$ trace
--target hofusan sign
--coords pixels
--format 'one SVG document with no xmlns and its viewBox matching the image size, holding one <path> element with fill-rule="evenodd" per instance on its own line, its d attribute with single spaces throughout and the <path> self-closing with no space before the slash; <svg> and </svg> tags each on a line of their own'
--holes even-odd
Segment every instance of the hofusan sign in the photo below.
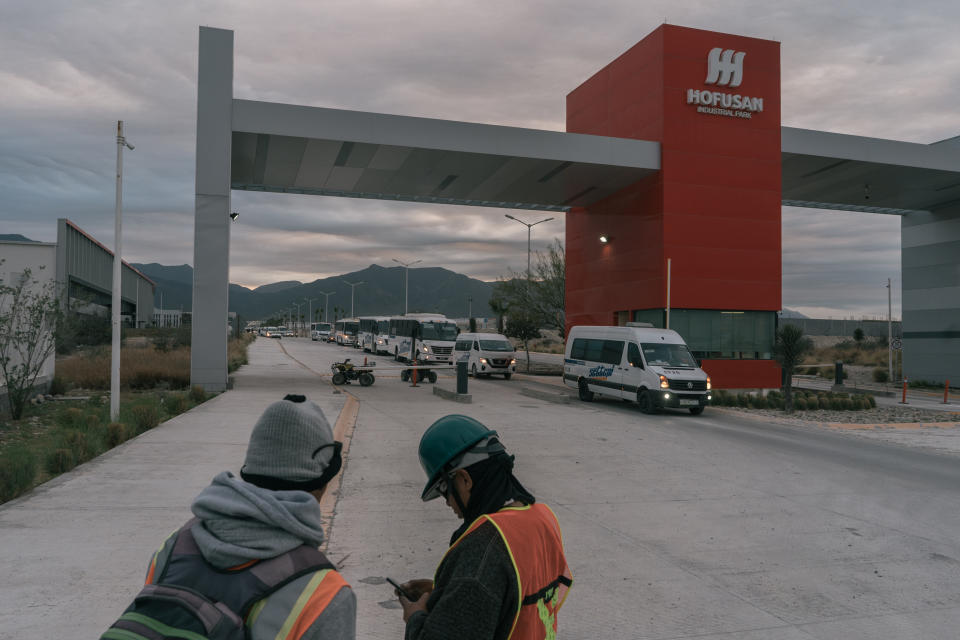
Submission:
<svg viewBox="0 0 960 640">
<path fill-rule="evenodd" d="M 697 111 L 704 114 L 743 118 L 750 119 L 753 113 L 763 112 L 763 98 L 754 97 L 722 91 L 694 89 L 687 89 L 686 104 L 697 105 Z M 743 79 L 743 63 L 746 53 L 717 47 L 711 50 L 708 55 L 708 72 L 704 84 L 714 84 L 720 86 L 738 87 Z"/>
</svg>

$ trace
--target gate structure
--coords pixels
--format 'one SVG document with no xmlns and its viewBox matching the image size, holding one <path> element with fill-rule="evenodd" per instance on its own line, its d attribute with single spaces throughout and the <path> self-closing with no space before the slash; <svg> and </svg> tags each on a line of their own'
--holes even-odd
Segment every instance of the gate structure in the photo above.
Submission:
<svg viewBox="0 0 960 640">
<path fill-rule="evenodd" d="M 231 190 L 235 189 L 567 212 L 567 324 L 615 324 L 637 319 L 679 330 L 719 388 L 779 387 L 781 375 L 770 354 L 781 297 L 780 208 L 784 205 L 899 215 L 902 220 L 904 367 L 910 377 L 929 380 L 960 379 L 960 152 L 956 139 L 928 145 L 782 127 L 780 120 L 780 63 L 778 42 L 663 24 L 567 96 L 567 133 L 233 99 L 233 31 L 201 27 L 199 49 L 196 199 L 191 382 L 216 391 L 227 387 L 225 320 L 227 314 Z"/>
</svg>

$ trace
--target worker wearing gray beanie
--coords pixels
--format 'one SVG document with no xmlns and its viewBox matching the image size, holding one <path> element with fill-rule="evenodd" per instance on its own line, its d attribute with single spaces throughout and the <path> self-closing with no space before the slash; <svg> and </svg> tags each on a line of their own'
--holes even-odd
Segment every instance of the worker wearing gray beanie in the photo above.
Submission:
<svg viewBox="0 0 960 640">
<path fill-rule="evenodd" d="M 332 430 L 321 409 L 301 395 L 288 395 L 284 399 L 269 406 L 254 426 L 241 475 L 244 480 L 263 488 L 274 490 L 294 490 L 313 491 L 324 487 L 341 468 L 341 443 L 334 441 Z"/>
<path fill-rule="evenodd" d="M 317 548 L 324 542 L 323 519 L 319 503 L 329 482 L 341 469 L 341 443 L 334 440 L 332 429 L 321 408 L 301 395 L 290 395 L 268 406 L 254 425 L 240 478 L 229 471 L 220 472 L 190 505 L 194 518 L 168 539 L 154 556 L 145 590 L 188 588 L 229 609 L 244 626 L 244 637 L 254 640 L 282 637 L 292 640 L 355 640 L 356 600 L 353 590 L 328 559 Z M 166 610 L 150 603 L 155 608 L 134 614 L 153 615 Z M 134 624 L 122 618 L 117 624 Z"/>
</svg>

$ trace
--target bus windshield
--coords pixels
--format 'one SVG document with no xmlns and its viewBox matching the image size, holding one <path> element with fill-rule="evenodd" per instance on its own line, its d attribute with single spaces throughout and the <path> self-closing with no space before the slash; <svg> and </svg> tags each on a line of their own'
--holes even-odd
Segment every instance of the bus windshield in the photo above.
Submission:
<svg viewBox="0 0 960 640">
<path fill-rule="evenodd" d="M 654 366 L 688 368 L 695 368 L 698 366 L 695 360 L 690 353 L 686 345 L 682 344 L 676 344 L 654 343 L 654 344 L 641 344 L 644 357 L 648 365 Z"/>
<path fill-rule="evenodd" d="M 495 351 L 510 352 L 515 350 L 509 342 L 502 340 L 479 340 L 480 349 L 488 351 Z"/>
<path fill-rule="evenodd" d="M 450 323 L 427 321 L 421 323 L 420 329 L 420 339 L 425 340 L 434 340 L 455 341 L 458 334 L 456 324 Z"/>
</svg>

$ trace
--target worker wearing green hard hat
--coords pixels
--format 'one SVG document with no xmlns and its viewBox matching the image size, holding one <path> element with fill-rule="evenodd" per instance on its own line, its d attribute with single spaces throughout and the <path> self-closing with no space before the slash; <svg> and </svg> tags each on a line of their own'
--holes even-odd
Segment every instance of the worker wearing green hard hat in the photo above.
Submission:
<svg viewBox="0 0 960 640">
<path fill-rule="evenodd" d="M 412 580 L 400 586 L 413 600 L 399 594 L 406 624 L 406 640 L 458 637 L 458 640 L 542 640 L 556 634 L 556 615 L 572 582 L 564 554 L 559 524 L 552 510 L 535 499 L 513 475 L 514 456 L 508 454 L 497 433 L 470 416 L 448 415 L 434 422 L 424 433 L 419 444 L 419 460 L 428 480 L 420 496 L 425 502 L 442 496 L 463 523 L 456 530 L 432 580 Z"/>
</svg>

